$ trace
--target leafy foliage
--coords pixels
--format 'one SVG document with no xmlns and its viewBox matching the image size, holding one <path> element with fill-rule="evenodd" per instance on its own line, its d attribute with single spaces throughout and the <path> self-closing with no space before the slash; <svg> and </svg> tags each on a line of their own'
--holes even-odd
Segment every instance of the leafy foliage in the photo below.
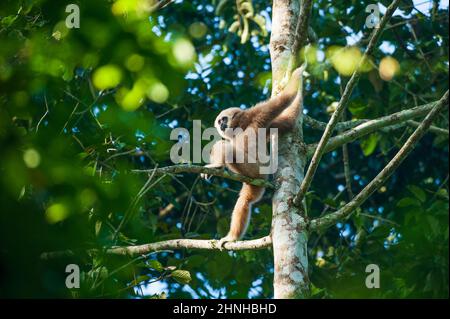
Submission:
<svg viewBox="0 0 450 319">
<path fill-rule="evenodd" d="M 201 119 L 203 127 L 209 127 L 219 111 L 230 106 L 248 107 L 270 95 L 270 59 L 266 32 L 270 30 L 271 2 L 261 0 L 235 1 L 177 1 L 148 16 L 137 1 L 77 1 L 81 11 L 81 29 L 68 29 L 65 25 L 67 4 L 53 1 L 5 0 L 0 4 L 0 195 L 0 295 L 11 297 L 52 297 L 205 298 L 218 297 L 239 298 L 272 296 L 273 263 L 271 250 L 236 252 L 189 251 L 163 251 L 136 258 L 112 256 L 101 252 L 104 247 L 139 244 L 175 238 L 219 238 L 226 233 L 239 184 L 220 179 L 205 183 L 195 175 L 149 176 L 131 171 L 170 165 L 170 130 L 175 127 L 192 128 L 192 120 Z M 310 257 L 313 297 L 448 297 L 448 146 L 444 137 L 428 134 L 386 185 L 350 219 L 323 233 L 310 237 Z M 439 99 L 448 86 L 448 12 L 435 0 L 424 13 L 415 9 L 412 1 L 403 1 L 399 14 L 393 17 L 350 101 L 348 119 L 373 118 Z M 315 1 L 311 23 L 318 39 L 305 55 L 308 60 L 305 106 L 309 116 L 328 121 L 327 108 L 339 100 L 341 86 L 348 78 L 339 61 L 358 57 L 371 30 L 363 26 L 367 15 L 364 1 Z M 361 190 L 389 160 L 406 139 L 413 128 L 404 127 L 398 130 L 377 133 L 349 146 L 353 192 Z M 338 150 L 324 157 L 307 200 L 311 218 L 339 207 L 348 200 L 344 187 L 342 153 Z M 247 238 L 264 237 L 270 230 L 271 220 L 270 191 L 264 201 L 255 207 Z M 65 265 L 74 263 L 81 267 L 81 289 L 65 288 Z M 365 266 L 374 263 L 381 268 L 381 290 L 365 288 Z M 379 71 L 382 60 L 389 56 L 399 62 L 399 70 L 389 82 Z M 73 249 L 74 256 L 52 260 L 40 260 L 41 252 Z M 317 142 L 320 132 L 305 128 L 306 142 Z M 448 115 L 444 114 L 433 125 L 448 128 Z M 100 249 L 100 254 L 88 253 L 91 248 Z M 239 26 L 235 34 L 231 26 L 237 22 Z M 351 50 L 341 49 L 351 43 Z"/>
</svg>

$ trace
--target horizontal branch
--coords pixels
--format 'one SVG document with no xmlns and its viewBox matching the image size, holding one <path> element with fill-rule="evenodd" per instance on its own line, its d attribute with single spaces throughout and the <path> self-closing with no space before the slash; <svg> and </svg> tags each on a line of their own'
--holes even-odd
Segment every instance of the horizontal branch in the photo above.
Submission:
<svg viewBox="0 0 450 319">
<path fill-rule="evenodd" d="M 169 240 L 146 244 L 131 246 L 115 247 L 109 248 L 103 251 L 92 249 L 85 252 L 92 254 L 104 253 L 109 255 L 134 256 L 144 255 L 153 252 L 175 249 L 191 249 L 214 250 L 222 250 L 219 246 L 219 240 L 180 239 L 172 239 L 174 240 Z M 253 250 L 267 248 L 271 246 L 272 242 L 270 235 L 258 239 L 232 242 L 226 242 L 223 246 L 223 250 L 237 251 L 240 250 Z M 47 252 L 41 254 L 41 259 L 46 260 L 58 258 L 69 257 L 76 255 L 75 251 L 71 250 L 67 250 L 63 251 Z"/>
<path fill-rule="evenodd" d="M 409 138 L 395 156 L 377 176 L 352 200 L 344 206 L 335 212 L 318 218 L 311 221 L 310 228 L 311 230 L 315 231 L 326 228 L 350 216 L 356 208 L 360 206 L 378 189 L 382 186 L 414 148 L 426 132 L 437 115 L 446 107 L 448 108 L 448 90 L 438 102 L 436 102 L 433 108 L 419 126 Z"/>
<path fill-rule="evenodd" d="M 335 130 L 340 131 L 344 131 L 349 130 L 369 121 L 372 121 L 369 119 L 358 119 L 354 120 L 346 121 L 342 122 L 338 122 L 336 125 Z M 326 127 L 327 123 L 315 119 L 309 116 L 304 115 L 304 124 L 312 129 L 324 131 Z M 435 134 L 444 136 L 448 138 L 449 136 L 449 129 L 440 128 L 435 126 L 430 126 L 429 131 Z M 411 120 L 404 123 L 410 126 L 416 128 L 421 123 Z M 394 128 L 399 128 L 405 125 L 401 125 Z"/>
<path fill-rule="evenodd" d="M 373 120 L 366 120 L 361 124 L 330 139 L 325 148 L 324 153 L 332 151 L 343 145 L 354 141 L 357 139 L 381 129 L 401 123 L 408 124 L 411 119 L 425 115 L 440 101 L 436 101 L 427 104 L 404 110 Z M 310 155 L 315 151 L 317 144 L 308 145 L 308 154 Z"/>
<path fill-rule="evenodd" d="M 327 125 L 327 123 L 315 119 L 307 115 L 304 115 L 303 120 L 304 124 L 313 129 L 324 131 Z M 335 127 L 335 130 L 340 131 L 348 130 L 368 121 L 367 119 L 360 119 L 356 120 L 353 120 L 341 122 L 338 122 Z"/>
<path fill-rule="evenodd" d="M 133 173 L 140 173 L 160 175 L 168 174 L 189 173 L 193 173 L 198 174 L 203 173 L 209 175 L 221 177 L 236 181 L 243 182 L 253 185 L 267 187 L 272 188 L 275 186 L 267 181 L 263 179 L 255 179 L 242 175 L 231 172 L 224 169 L 212 168 L 208 168 L 203 166 L 197 165 L 189 165 L 184 164 L 180 165 L 176 165 L 158 168 L 145 170 L 132 170 Z"/>
</svg>

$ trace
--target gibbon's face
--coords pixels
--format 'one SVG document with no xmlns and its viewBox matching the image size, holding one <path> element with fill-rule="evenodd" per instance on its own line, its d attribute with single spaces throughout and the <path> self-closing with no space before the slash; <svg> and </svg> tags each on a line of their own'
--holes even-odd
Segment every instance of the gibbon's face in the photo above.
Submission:
<svg viewBox="0 0 450 319">
<path fill-rule="evenodd" d="M 229 108 L 223 111 L 216 117 L 215 124 L 214 124 L 217 130 L 222 137 L 226 139 L 231 139 L 233 134 L 231 130 L 226 130 L 229 128 L 236 128 L 232 126 L 232 121 L 238 113 L 240 113 L 243 111 L 239 108 L 235 107 L 232 108 Z"/>
</svg>

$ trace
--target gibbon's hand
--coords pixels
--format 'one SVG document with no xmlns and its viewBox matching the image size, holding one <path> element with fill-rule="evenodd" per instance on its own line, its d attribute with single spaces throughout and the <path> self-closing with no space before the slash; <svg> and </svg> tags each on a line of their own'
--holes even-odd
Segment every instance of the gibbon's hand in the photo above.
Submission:
<svg viewBox="0 0 450 319">
<path fill-rule="evenodd" d="M 222 164 L 216 163 L 211 163 L 204 166 L 206 168 L 222 168 L 223 166 Z M 212 178 L 212 175 L 208 175 L 207 173 L 202 173 L 201 172 L 200 177 L 208 181 Z"/>
<path fill-rule="evenodd" d="M 201 173 L 200 176 L 201 178 L 207 181 L 211 181 L 210 180 L 212 176 L 209 175 L 205 173 Z"/>
</svg>

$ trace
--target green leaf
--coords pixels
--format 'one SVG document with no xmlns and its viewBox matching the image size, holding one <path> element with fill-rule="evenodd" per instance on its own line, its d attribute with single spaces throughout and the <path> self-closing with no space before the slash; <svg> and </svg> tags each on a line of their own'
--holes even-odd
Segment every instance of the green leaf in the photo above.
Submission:
<svg viewBox="0 0 450 319">
<path fill-rule="evenodd" d="M 440 188 L 442 189 L 439 189 L 436 193 L 437 196 L 447 200 L 449 199 L 449 196 L 447 190 L 444 188 Z"/>
<path fill-rule="evenodd" d="M 439 234 L 440 226 L 439 220 L 435 218 L 432 216 L 427 216 L 427 220 L 430 226 L 431 230 L 433 234 L 434 235 L 435 235 Z"/>
<path fill-rule="evenodd" d="M 338 205 L 336 201 L 334 199 L 330 198 L 327 198 L 323 200 L 323 203 L 333 208 L 336 208 Z"/>
<path fill-rule="evenodd" d="M 174 270 L 171 275 L 178 283 L 183 284 L 188 284 L 191 280 L 192 279 L 189 271 L 183 270 Z"/>
<path fill-rule="evenodd" d="M 407 187 L 409 191 L 415 195 L 415 197 L 419 199 L 422 203 L 425 202 L 426 198 L 426 195 L 424 191 L 420 188 L 416 186 L 412 185 L 411 185 Z"/>
<path fill-rule="evenodd" d="M 379 138 L 378 134 L 371 134 L 370 136 L 362 141 L 361 142 L 361 147 L 364 155 L 366 156 L 370 156 L 375 150 L 377 146 Z"/>
<path fill-rule="evenodd" d="M 163 265 L 158 261 L 156 260 L 151 260 L 147 261 L 147 267 L 153 269 L 159 272 L 163 271 L 164 269 Z"/>
<path fill-rule="evenodd" d="M 9 27 L 10 26 L 15 22 L 18 17 L 18 15 L 9 15 L 11 16 L 7 16 L 1 19 L 1 25 L 5 27 Z"/>
<path fill-rule="evenodd" d="M 311 285 L 311 297 L 314 297 L 319 295 L 325 292 L 327 290 L 324 288 L 319 288 L 315 286 L 312 283 Z"/>
<path fill-rule="evenodd" d="M 432 205 L 427 206 L 427 212 L 429 212 L 435 215 L 447 216 L 448 214 L 448 201 L 447 201 L 438 200 L 432 203 L 430 204 Z"/>
<path fill-rule="evenodd" d="M 196 267 L 200 267 L 205 264 L 206 260 L 206 259 L 204 256 L 200 255 L 194 255 L 192 256 L 191 256 L 186 259 L 186 263 L 189 267 L 191 269 Z"/>
<path fill-rule="evenodd" d="M 401 207 L 416 206 L 420 206 L 420 204 L 416 199 L 409 197 L 405 197 L 407 198 L 402 198 L 401 200 L 397 202 L 397 207 Z"/>
<path fill-rule="evenodd" d="M 87 274 L 87 276 L 91 279 L 96 279 L 94 278 L 102 279 L 107 278 L 109 273 L 108 269 L 104 266 L 100 266 L 100 267 L 90 270 Z"/>
<path fill-rule="evenodd" d="M 95 235 L 98 236 L 100 232 L 102 226 L 102 222 L 103 221 L 97 220 L 95 224 Z"/>
</svg>

